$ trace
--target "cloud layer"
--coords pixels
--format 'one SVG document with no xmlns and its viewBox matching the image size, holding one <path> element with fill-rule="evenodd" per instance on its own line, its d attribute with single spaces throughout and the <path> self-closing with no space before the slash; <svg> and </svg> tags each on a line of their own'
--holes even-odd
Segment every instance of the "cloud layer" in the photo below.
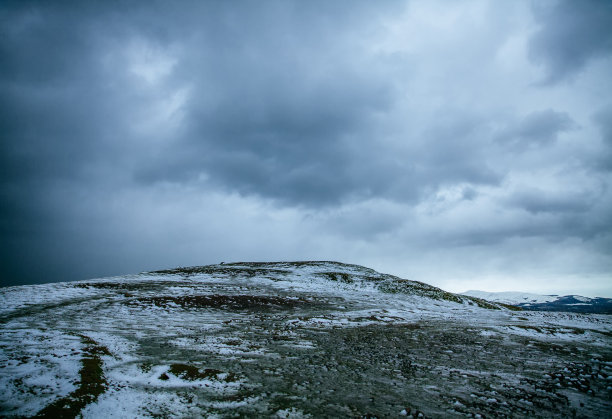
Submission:
<svg viewBox="0 0 612 419">
<path fill-rule="evenodd" d="M 263 3 L 183 2 L 180 8 L 163 2 L 89 3 L 10 2 L 1 10 L 0 65 L 0 214 L 3 285 L 64 280 L 224 260 L 334 259 L 358 263 L 459 291 L 472 288 L 611 294 L 612 212 L 611 68 L 612 9 L 607 1 L 473 2 L 311 2 L 271 1 Z"/>
</svg>

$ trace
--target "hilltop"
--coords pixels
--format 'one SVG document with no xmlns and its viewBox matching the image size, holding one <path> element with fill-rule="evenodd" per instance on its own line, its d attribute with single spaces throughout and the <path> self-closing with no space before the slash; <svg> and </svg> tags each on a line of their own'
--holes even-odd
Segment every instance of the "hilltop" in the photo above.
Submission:
<svg viewBox="0 0 612 419">
<path fill-rule="evenodd" d="M 262 416 L 267 417 L 368 417 L 565 416 L 601 417 L 612 412 L 612 320 L 606 315 L 522 311 L 515 307 L 470 296 L 454 294 L 423 283 L 380 273 L 365 267 L 334 262 L 239 262 L 165 270 L 103 279 L 6 288 L 0 289 L 0 395 L 0 415 L 7 417 L 198 417 Z"/>
</svg>

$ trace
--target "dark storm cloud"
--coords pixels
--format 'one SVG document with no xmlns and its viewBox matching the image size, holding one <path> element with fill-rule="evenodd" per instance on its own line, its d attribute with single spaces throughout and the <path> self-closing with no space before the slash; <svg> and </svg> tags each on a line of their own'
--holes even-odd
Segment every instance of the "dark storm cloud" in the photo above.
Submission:
<svg viewBox="0 0 612 419">
<path fill-rule="evenodd" d="M 547 71 L 546 83 L 554 83 L 573 76 L 584 68 L 590 60 L 612 55 L 612 3 L 607 0 L 587 0 L 583 1 L 562 0 L 553 2 L 534 2 L 535 17 L 542 27 L 531 38 L 529 46 L 529 57 L 535 63 L 543 65 Z"/>
<path fill-rule="evenodd" d="M 214 109 L 203 109 L 197 98 L 190 102 L 190 135 L 183 139 L 180 146 L 191 151 L 192 158 L 186 160 L 179 156 L 183 169 L 171 172 L 175 175 L 204 173 L 220 185 L 246 193 L 252 193 L 280 199 L 287 202 L 313 204 L 338 201 L 344 195 L 362 187 L 370 186 L 358 168 L 350 165 L 357 158 L 371 156 L 369 148 L 376 145 L 365 137 L 371 133 L 370 124 L 371 114 L 386 107 L 390 99 L 389 87 L 374 78 L 358 77 L 350 74 L 349 68 L 327 68 L 321 79 L 308 80 L 309 67 L 298 68 L 289 78 L 284 74 L 286 66 L 270 66 L 265 58 L 260 62 L 245 64 L 238 61 L 229 66 L 239 68 L 248 75 L 224 74 L 222 80 L 215 80 L 214 83 L 228 88 L 216 93 Z M 198 89 L 196 95 L 206 97 L 210 101 L 210 93 Z M 312 64 L 317 66 L 321 57 L 313 57 Z M 272 60 L 275 54 L 270 50 L 265 56 Z M 163 162 L 153 167 L 164 169 Z"/>
<path fill-rule="evenodd" d="M 594 167 L 601 170 L 612 171 L 612 105 L 609 105 L 602 109 L 601 109 L 593 115 L 593 119 L 601 135 L 602 150 L 599 153 L 595 161 Z"/>
<path fill-rule="evenodd" d="M 276 198 L 284 202 L 313 204 L 337 202 L 346 195 L 374 193 L 382 184 L 350 163 L 371 157 L 376 144 L 368 127 L 371 116 L 386 109 L 392 101 L 392 75 L 378 65 L 375 55 L 360 61 L 359 34 L 375 29 L 380 8 L 352 3 L 350 8 L 313 3 L 272 2 L 265 9 L 251 5 L 238 8 L 218 3 L 194 3 L 189 10 L 173 11 L 158 3 L 155 12 L 132 6 L 124 10 L 96 7 L 56 7 L 40 3 L 6 11 L 4 19 L 7 24 L 2 48 L 9 65 L 4 68 L 3 134 L 12 140 L 3 142 L 5 177 L 80 175 L 80 170 L 102 161 L 103 166 L 127 151 L 137 179 L 144 181 L 192 181 L 204 174 L 221 187 Z M 126 115 L 147 99 L 128 96 L 123 90 L 131 87 L 118 69 L 104 67 L 104 57 L 133 34 L 166 48 L 168 44 L 181 43 L 180 62 L 173 74 L 174 83 L 189 83 L 191 91 L 186 112 L 186 133 L 168 148 L 130 150 L 133 135 L 128 132 Z"/>
<path fill-rule="evenodd" d="M 603 142 L 606 147 L 612 147 L 612 104 L 611 104 L 601 109 L 594 114 L 593 118 L 601 132 L 601 138 Z"/>
<path fill-rule="evenodd" d="M 602 28 L 608 8 L 594 1 L 584 8 L 567 1 L 536 8 L 537 31 L 512 24 L 530 20 L 527 4 L 466 3 L 278 1 L 231 3 L 217 2 L 133 2 L 5 2 L 0 9 L 0 215 L 2 280 L 9 283 L 72 279 L 182 264 L 212 263 L 227 258 L 350 258 L 370 253 L 403 255 L 411 250 L 505 243 L 508 239 L 528 237 L 543 241 L 590 240 L 609 231 L 606 155 L 610 127 L 607 109 L 586 121 L 579 106 L 567 101 L 566 84 L 556 82 L 571 77 L 578 80 L 579 70 L 606 53 L 609 37 Z M 526 56 L 546 69 L 549 85 L 537 88 L 524 70 Z M 515 41 L 532 33 L 528 52 Z"/>
<path fill-rule="evenodd" d="M 563 191 L 556 193 L 551 193 L 545 190 L 534 188 L 524 188 L 511 196 L 510 203 L 518 206 L 533 214 L 544 213 L 569 214 L 584 213 L 592 208 L 594 197 L 583 191 L 573 194 L 567 191 Z"/>
<path fill-rule="evenodd" d="M 0 49 L 3 59 L 0 107 L 1 221 L 4 278 L 35 277 L 48 268 L 56 276 L 62 269 L 69 279 L 81 276 L 96 254 L 106 254 L 104 243 L 90 243 L 89 253 L 83 243 L 101 233 L 89 227 L 88 212 L 97 205 L 108 206 L 109 190 L 129 187 L 133 179 L 146 183 L 196 183 L 202 174 L 212 184 L 226 190 L 271 197 L 289 203 L 337 202 L 341 196 L 360 190 L 360 177 L 352 178 L 350 148 L 360 149 L 358 131 L 367 129 L 368 116 L 388 106 L 392 97 L 390 82 L 381 80 L 374 61 L 357 61 L 363 47 L 359 35 L 375 28 L 381 15 L 402 8 L 390 2 L 383 8 L 366 3 L 290 2 L 270 2 L 265 7 L 252 3 L 238 7 L 216 2 L 186 2 L 179 8 L 162 3 L 147 4 L 14 2 L 4 4 L 1 12 L 2 30 Z M 149 136 L 152 132 L 139 133 L 133 126 L 158 118 L 149 108 L 150 102 L 169 100 L 166 94 L 186 85 L 190 91 L 187 102 L 180 106 L 185 115 L 181 130 L 156 143 Z M 131 61 L 134 54 L 148 55 L 147 47 L 178 62 L 164 81 L 152 88 L 132 74 Z M 38 260 L 42 269 L 27 275 L 29 260 Z M 157 64 L 145 61 L 145 71 Z M 73 261 L 67 273 L 67 260 Z"/>
<path fill-rule="evenodd" d="M 163 153 L 139 172 L 139 178 L 144 181 L 189 180 L 205 175 L 217 185 L 246 194 L 254 194 L 277 199 L 283 203 L 313 205 L 337 203 L 347 196 L 368 194 L 377 191 L 381 183 L 370 179 L 354 162 L 371 160 L 377 144 L 376 133 L 371 130 L 376 113 L 384 112 L 394 103 L 391 69 L 382 67 L 377 56 L 363 54 L 365 46 L 359 39 L 360 34 L 376 28 L 376 13 L 364 20 L 364 11 L 332 7 L 324 13 L 314 13 L 302 4 L 287 3 L 283 8 L 278 5 L 265 13 L 258 11 L 231 13 L 229 21 L 214 24 L 214 39 L 209 38 L 211 29 L 195 34 L 188 55 L 176 71 L 181 78 L 192 83 L 186 118 L 187 134 L 180 139 L 180 155 L 173 149 Z M 356 15 L 361 18 L 357 27 L 350 26 Z"/>
<path fill-rule="evenodd" d="M 520 151 L 528 148 L 539 147 L 549 145 L 555 141 L 560 134 L 577 128 L 577 125 L 567 113 L 563 112 L 559 112 L 551 109 L 541 111 L 533 112 L 527 115 L 518 121 L 504 128 L 497 139 L 514 150 Z"/>
<path fill-rule="evenodd" d="M 554 111 L 549 109 L 544 111 L 532 113 L 528 115 L 514 128 L 513 137 L 520 142 L 527 142 L 531 143 L 544 144 L 552 142 L 556 139 L 559 133 L 572 129 L 575 125 L 567 113 Z"/>
<path fill-rule="evenodd" d="M 596 123 L 601 133 L 601 139 L 606 147 L 612 147 L 612 105 L 610 105 L 600 110 L 593 115 L 593 119 Z"/>
<path fill-rule="evenodd" d="M 2 9 L 2 33 L 0 47 L 5 65 L 0 66 L 0 77 L 2 77 L 0 107 L 2 173 L 4 181 L 29 178 L 47 181 L 54 179 L 73 179 L 84 174 L 83 169 L 95 164 L 100 160 L 108 162 L 109 157 L 117 154 L 123 146 L 118 134 L 126 125 L 121 109 L 129 104 L 119 86 L 113 85 L 113 80 L 101 61 L 114 36 L 104 36 L 107 32 L 112 34 L 117 27 L 113 13 L 98 7 L 73 7 L 64 2 L 51 6 L 43 3 L 15 2 L 13 9 L 6 7 Z"/>
</svg>

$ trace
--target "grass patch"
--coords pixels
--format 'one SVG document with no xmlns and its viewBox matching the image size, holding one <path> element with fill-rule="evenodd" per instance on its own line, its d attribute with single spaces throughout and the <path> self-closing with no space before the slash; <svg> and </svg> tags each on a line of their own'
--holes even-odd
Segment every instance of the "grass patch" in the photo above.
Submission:
<svg viewBox="0 0 612 419">
<path fill-rule="evenodd" d="M 295 298 L 286 298 L 275 296 L 237 295 L 222 295 L 214 294 L 212 295 L 176 296 L 142 297 L 125 302 L 129 305 L 142 305 L 140 304 L 152 305 L 164 308 L 169 308 L 177 306 L 188 309 L 207 308 L 248 310 L 280 308 L 284 309 L 293 308 L 301 304 L 307 303 L 306 301 Z"/>
<path fill-rule="evenodd" d="M 225 373 L 223 371 L 210 368 L 206 368 L 202 370 L 192 365 L 179 363 L 175 363 L 170 366 L 169 372 L 179 378 L 190 381 L 201 380 L 221 380 L 228 382 L 236 381 L 238 377 L 233 373 L 227 373 L 223 379 L 218 376 Z M 165 373 L 160 376 L 160 379 L 165 380 L 169 378 Z"/>
<path fill-rule="evenodd" d="M 528 325 L 516 324 L 511 327 L 516 327 L 525 330 L 532 330 L 538 333 L 547 334 L 568 334 L 581 335 L 585 333 L 584 329 L 569 327 L 557 327 L 537 326 L 539 327 Z"/>
<path fill-rule="evenodd" d="M 288 261 L 284 262 L 233 262 L 228 265 L 237 266 L 262 267 L 269 266 L 279 266 L 298 267 L 309 266 L 336 265 L 355 267 L 361 267 L 357 265 L 351 265 L 338 262 L 328 261 Z"/>
<path fill-rule="evenodd" d="M 501 303 L 495 303 L 509 310 L 514 311 L 524 311 L 524 309 L 520 307 L 512 305 Z"/>
<path fill-rule="evenodd" d="M 516 327 L 525 330 L 532 330 L 538 333 L 544 333 L 546 332 L 542 329 L 544 328 L 533 326 L 528 325 L 524 325 L 516 324 L 518 325 L 514 325 L 511 327 Z"/>
<path fill-rule="evenodd" d="M 487 309 L 491 309 L 500 310 L 500 307 L 496 304 L 491 303 L 483 299 L 482 299 L 475 297 L 469 296 L 465 296 L 463 297 L 469 301 L 467 302 L 470 302 L 475 303 L 478 307 Z"/>
<path fill-rule="evenodd" d="M 461 298 L 454 294 L 421 282 L 408 280 L 390 276 L 378 284 L 378 289 L 381 291 L 387 293 L 397 293 L 421 296 L 439 300 L 444 300 L 459 303 L 464 302 Z"/>
<path fill-rule="evenodd" d="M 354 281 L 350 276 L 348 273 L 338 272 L 322 272 L 317 274 L 318 275 L 323 277 L 326 279 L 333 281 L 341 282 L 343 283 L 350 284 L 354 283 Z"/>
<path fill-rule="evenodd" d="M 285 275 L 291 273 L 290 271 L 279 269 L 250 267 L 250 266 L 239 267 L 220 265 L 208 265 L 204 266 L 184 267 L 172 268 L 174 269 L 161 270 L 150 272 L 151 274 L 168 275 L 179 275 L 187 277 L 199 274 L 220 275 L 233 277 L 243 277 L 250 278 L 256 276 L 260 276 L 272 274 Z"/>
<path fill-rule="evenodd" d="M 218 374 L 222 374 L 222 371 L 215 369 L 210 369 L 208 368 L 201 371 L 196 367 L 191 365 L 185 364 L 175 363 L 170 366 L 169 372 L 178 377 L 184 379 L 192 381 L 196 380 L 209 379 L 216 379 Z"/>
<path fill-rule="evenodd" d="M 149 362 L 143 362 L 138 366 L 139 368 L 143 373 L 147 373 L 151 371 L 153 364 Z"/>
<path fill-rule="evenodd" d="M 98 289 L 121 290 L 135 290 L 142 289 L 143 285 L 139 283 L 127 283 L 105 282 L 96 282 L 92 283 L 78 283 L 73 285 L 73 287 L 86 289 L 91 288 Z"/>
<path fill-rule="evenodd" d="M 75 418 L 85 406 L 96 401 L 100 395 L 106 391 L 108 385 L 103 373 L 101 355 L 111 355 L 106 347 L 99 345 L 89 337 L 83 335 L 79 335 L 82 341 L 85 345 L 81 362 L 79 387 L 67 396 L 59 399 L 44 408 L 33 417 L 39 418 Z"/>
</svg>

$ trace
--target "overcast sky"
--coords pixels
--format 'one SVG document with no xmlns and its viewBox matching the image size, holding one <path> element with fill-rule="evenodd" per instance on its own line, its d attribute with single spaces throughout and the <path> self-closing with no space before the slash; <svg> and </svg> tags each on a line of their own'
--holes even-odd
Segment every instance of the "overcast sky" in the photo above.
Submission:
<svg viewBox="0 0 612 419">
<path fill-rule="evenodd" d="M 0 271 L 3 285 L 73 280 L 173 267 L 245 260 L 334 260 L 359 264 L 454 291 L 473 289 L 612 296 L 612 1 L 199 1 L 144 1 L 116 2 L 3 1 L 0 7 Z"/>
</svg>

